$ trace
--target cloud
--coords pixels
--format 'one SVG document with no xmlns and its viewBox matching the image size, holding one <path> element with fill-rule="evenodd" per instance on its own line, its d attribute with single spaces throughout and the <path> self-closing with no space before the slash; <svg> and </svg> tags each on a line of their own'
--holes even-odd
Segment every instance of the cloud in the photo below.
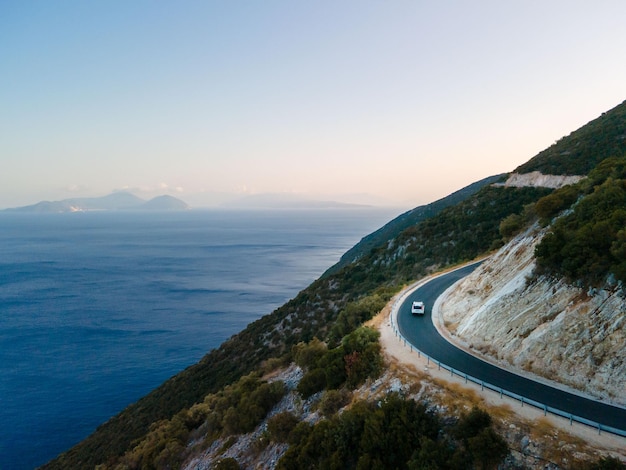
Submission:
<svg viewBox="0 0 626 470">
<path fill-rule="evenodd" d="M 72 184 L 64 188 L 64 190 L 74 193 L 77 192 L 81 192 L 86 191 L 90 188 L 86 185 L 80 184 Z"/>
<path fill-rule="evenodd" d="M 151 186 L 137 186 L 133 187 L 128 185 L 118 188 L 114 189 L 114 192 L 129 192 L 138 195 L 153 196 L 157 195 L 161 195 L 171 193 L 176 193 L 180 194 L 185 192 L 184 187 L 180 186 L 172 186 L 164 182 Z"/>
</svg>

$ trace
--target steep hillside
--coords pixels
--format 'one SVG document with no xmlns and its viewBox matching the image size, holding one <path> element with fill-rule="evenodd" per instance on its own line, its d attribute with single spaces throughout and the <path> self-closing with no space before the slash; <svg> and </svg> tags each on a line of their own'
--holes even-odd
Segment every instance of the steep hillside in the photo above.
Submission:
<svg viewBox="0 0 626 470">
<path fill-rule="evenodd" d="M 369 298 L 385 300 L 403 284 L 440 268 L 473 258 L 491 248 L 502 244 L 499 223 L 502 218 L 521 212 L 524 206 L 537 200 L 552 190 L 539 188 L 509 188 L 488 186 L 456 206 L 450 207 L 419 225 L 407 229 L 391 242 L 330 276 L 319 279 L 292 300 L 272 313 L 258 320 L 211 352 L 197 364 L 186 369 L 97 429 L 95 433 L 44 467 L 52 469 L 89 468 L 123 454 L 134 440 L 146 433 L 152 423 L 165 419 L 203 400 L 206 395 L 220 389 L 252 371 L 262 369 L 264 362 L 276 358 L 289 359 L 292 346 L 300 342 L 307 342 L 316 337 L 336 341 L 377 312 L 358 302 Z"/>
<path fill-rule="evenodd" d="M 404 230 L 428 218 L 435 216 L 444 209 L 459 203 L 473 195 L 485 186 L 495 183 L 503 179 L 506 175 L 495 175 L 481 180 L 457 191 L 435 202 L 412 209 L 400 215 L 379 229 L 363 238 L 359 243 L 345 253 L 337 264 L 331 267 L 324 275 L 325 276 L 336 272 L 366 255 L 373 249 L 386 244 Z"/>
<path fill-rule="evenodd" d="M 119 458 L 152 429 L 156 433 L 160 425 L 185 409 L 194 409 L 210 394 L 218 392 L 252 371 L 265 370 L 271 365 L 293 361 L 293 346 L 316 337 L 327 342 L 329 347 L 338 348 L 342 340 L 376 312 L 376 308 L 404 285 L 437 270 L 468 260 L 502 247 L 510 233 L 523 226 L 533 215 L 532 207 L 543 197 L 554 192 L 552 188 L 487 185 L 459 203 L 399 232 L 350 263 L 317 280 L 282 307 L 255 322 L 208 354 L 197 364 L 180 373 L 103 425 L 84 441 L 48 464 L 45 468 L 93 468 L 104 461 L 114 467 Z M 614 137 L 626 127 L 626 114 L 622 105 L 610 112 L 611 119 L 603 117 L 591 122 L 591 130 L 582 129 L 559 141 L 559 149 L 576 148 L 575 164 L 566 165 L 565 150 L 551 151 L 517 172 L 541 170 L 547 174 L 584 176 L 594 165 L 580 163 L 598 159 L 593 141 L 598 136 L 612 135 L 610 142 L 622 142 Z M 549 215 L 576 201 L 577 193 L 567 193 L 565 198 L 561 193 L 542 206 L 542 214 Z M 613 351 L 607 343 L 595 352 L 599 361 L 610 360 Z M 556 319 L 565 305 L 557 304 L 540 323 L 549 323 Z M 355 356 L 333 358 L 334 365 L 347 361 L 345 366 L 354 365 Z M 536 330 L 527 326 L 519 328 L 519 336 L 522 340 Z M 581 338 L 588 334 L 585 327 L 572 322 L 572 328 L 580 330 Z M 491 285 L 481 285 L 480 297 L 491 290 Z M 461 319 L 448 320 L 459 331 Z M 554 270 L 545 275 L 558 278 L 558 271 Z M 523 274 L 511 286 L 519 287 Z M 557 293 L 561 284 L 551 284 Z M 607 323 L 604 333 L 614 327 Z M 185 412 L 186 419 L 196 420 Z M 501 232 L 503 220 L 507 229 Z M 618 367 L 607 362 L 607 368 Z M 602 333 L 599 329 L 592 341 Z M 481 324 L 476 317 L 474 324 Z M 621 339 L 616 336 L 610 341 Z"/>
<path fill-rule="evenodd" d="M 538 201 L 534 209 L 542 223 L 536 223 L 516 237 L 455 288 L 442 304 L 443 320 L 448 329 L 472 348 L 505 365 L 536 374 L 600 398 L 626 406 L 626 371 L 626 292 L 623 285 L 626 280 L 626 158 L 606 158 L 583 180 L 572 186 L 567 186 Z"/>
<path fill-rule="evenodd" d="M 585 175 L 594 168 L 603 160 L 609 157 L 625 155 L 626 151 L 626 101 L 625 101 L 567 136 L 560 139 L 554 144 L 517 168 L 515 173 L 528 173 L 534 171 L 539 171 L 544 174 L 561 175 Z"/>
<path fill-rule="evenodd" d="M 534 225 L 506 245 L 451 291 L 441 305 L 444 325 L 455 337 L 475 351 L 507 367 L 512 367 L 522 373 L 532 373 L 604 400 L 626 406 L 626 372 L 626 293 L 619 287 L 609 290 L 586 290 L 546 276 L 534 277 L 533 272 L 536 266 L 534 249 L 547 230 Z"/>
</svg>

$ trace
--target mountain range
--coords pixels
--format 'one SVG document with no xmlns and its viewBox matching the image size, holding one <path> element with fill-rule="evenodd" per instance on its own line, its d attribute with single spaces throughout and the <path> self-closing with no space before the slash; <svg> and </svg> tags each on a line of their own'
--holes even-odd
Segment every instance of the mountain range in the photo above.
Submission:
<svg viewBox="0 0 626 470">
<path fill-rule="evenodd" d="M 509 420 L 514 411 L 498 408 L 494 418 L 473 409 L 475 397 L 459 405 L 462 391 L 430 380 L 418 370 L 411 376 L 409 367 L 391 363 L 383 373 L 375 333 L 361 325 L 382 310 L 401 289 L 427 276 L 473 259 L 491 257 L 481 265 L 480 278 L 468 279 L 450 302 L 456 306 L 445 325 L 457 338 L 475 340 L 480 353 L 529 373 L 549 375 L 569 388 L 592 382 L 596 388 L 608 387 L 607 398 L 624 390 L 626 299 L 623 288 L 626 276 L 626 101 L 560 140 L 509 174 L 490 177 L 444 200 L 407 212 L 364 239 L 316 281 L 278 309 L 256 321 L 204 357 L 99 427 L 92 435 L 43 467 L 49 469 L 80 468 L 251 468 L 255 465 L 297 469 L 297 461 L 309 468 L 471 468 L 626 468 L 617 458 L 605 457 L 595 464 L 599 452 L 594 442 L 580 443 L 553 430 L 546 420 L 516 424 Z M 419 420 L 405 403 L 423 400 L 432 415 L 443 414 L 436 430 L 407 435 L 410 424 Z M 381 373 L 394 377 L 391 382 L 408 384 L 388 387 L 407 395 L 401 400 L 371 394 Z M 296 384 L 283 383 L 284 390 L 261 379 L 287 370 L 298 370 Z M 279 418 L 266 418 L 282 392 L 288 404 Z M 405 460 L 386 467 L 380 459 L 400 457 L 409 446 L 411 465 Z M 553 358 L 566 372 L 551 371 L 543 356 Z M 626 459 L 623 448 L 612 448 L 613 455 Z M 316 422 L 309 421 L 311 407 L 317 407 Z M 369 405 L 350 397 L 371 396 Z M 386 439 L 395 432 L 399 439 L 410 439 L 401 443 Z M 403 411 L 397 420 L 387 405 Z M 368 452 L 378 443 L 383 447 L 373 454 Z M 575 375 L 567 384 L 563 383 L 566 374 Z M 463 430 L 445 423 L 461 423 Z"/>
<path fill-rule="evenodd" d="M 42 201 L 35 204 L 8 209 L 6 211 L 17 212 L 58 213 L 96 211 L 119 211 L 123 210 L 142 211 L 177 211 L 189 209 L 189 206 L 183 201 L 172 196 L 166 195 L 158 196 L 147 201 L 139 197 L 127 192 L 117 192 L 101 197 L 79 198 L 73 198 L 56 201 Z"/>
</svg>

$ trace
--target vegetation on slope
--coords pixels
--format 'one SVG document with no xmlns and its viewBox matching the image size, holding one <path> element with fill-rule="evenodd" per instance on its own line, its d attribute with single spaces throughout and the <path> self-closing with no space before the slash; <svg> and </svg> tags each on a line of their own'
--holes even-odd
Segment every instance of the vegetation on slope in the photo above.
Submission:
<svg viewBox="0 0 626 470">
<path fill-rule="evenodd" d="M 130 470 L 156 468 L 163 469 L 179 468 L 188 452 L 188 441 L 192 438 L 203 438 L 206 446 L 219 436 L 250 432 L 259 424 L 282 397 L 286 391 L 282 382 L 268 383 L 260 380 L 255 373 L 241 378 L 238 382 L 226 387 L 218 393 L 209 395 L 201 402 L 188 409 L 184 409 L 168 420 L 162 420 L 151 425 L 149 432 L 119 459 L 112 459 L 106 464 L 97 466 L 98 470 L 114 468 L 118 470 Z"/>
<path fill-rule="evenodd" d="M 558 212 L 569 208 L 575 202 L 571 211 L 554 222 L 549 233 L 545 236 L 536 249 L 537 264 L 543 271 L 556 276 L 563 276 L 571 282 L 583 285 L 602 286 L 608 278 L 611 283 L 617 281 L 626 282 L 626 157 L 606 159 L 583 181 L 573 187 L 565 187 L 537 203 L 538 212 L 545 219 L 555 216 Z"/>
<path fill-rule="evenodd" d="M 527 173 L 538 170 L 544 174 L 567 175 L 586 175 L 604 159 L 622 155 L 626 152 L 626 101 L 625 101 L 579 129 L 564 137 L 515 170 L 519 173 Z"/>
<path fill-rule="evenodd" d="M 352 290 L 361 289 L 368 291 L 386 283 L 401 284 L 410 282 L 444 267 L 473 259 L 488 251 L 501 246 L 502 238 L 499 229 L 500 221 L 507 216 L 521 212 L 526 205 L 534 202 L 553 191 L 546 188 L 510 188 L 489 186 L 484 188 L 472 197 L 455 206 L 445 209 L 437 215 L 403 231 L 391 242 L 377 248 L 339 273 L 345 286 Z"/>
<path fill-rule="evenodd" d="M 393 239 L 404 230 L 436 215 L 444 209 L 448 207 L 453 206 L 467 199 L 485 186 L 501 181 L 505 175 L 497 175 L 485 178 L 432 203 L 414 208 L 400 215 L 379 229 L 363 238 L 359 243 L 345 253 L 341 258 L 339 262 L 330 268 L 324 275 L 325 276 L 336 272 L 366 255 L 373 249 L 386 244 Z M 419 177 L 416 183 L 419 184 Z"/>
<path fill-rule="evenodd" d="M 303 422 L 296 427 L 289 437 L 291 446 L 278 463 L 277 470 L 297 470 L 307 468 L 350 469 L 453 469 L 492 468 L 508 454 L 508 447 L 505 441 L 497 435 L 491 427 L 491 419 L 487 413 L 478 409 L 473 410 L 451 426 L 444 426 L 437 416 L 428 412 L 425 406 L 391 393 L 380 404 L 362 401 L 355 403 L 351 408 L 340 415 L 312 426 Z"/>
<path fill-rule="evenodd" d="M 301 342 L 308 342 L 314 338 L 329 339 L 334 345 L 359 322 L 369 319 L 376 311 L 369 303 L 378 304 L 387 301 L 400 286 L 433 270 L 473 258 L 501 242 L 499 223 L 502 218 L 521 211 L 524 206 L 546 194 L 550 190 L 485 187 L 471 198 L 401 233 L 393 243 L 377 249 L 337 273 L 318 280 L 289 302 L 272 313 L 258 320 L 211 352 L 197 364 L 183 371 L 103 425 L 81 443 L 48 464 L 43 468 L 90 468 L 124 454 L 134 441 L 147 433 L 152 423 L 171 418 L 180 411 L 202 401 L 207 394 L 214 393 L 252 371 L 259 370 L 264 362 L 273 358 L 289 358 L 293 346 Z"/>
<path fill-rule="evenodd" d="M 526 206 L 549 194 L 552 190 L 533 188 L 509 188 L 486 186 L 466 200 L 404 230 L 395 237 L 361 256 L 354 262 L 319 279 L 289 302 L 272 313 L 258 320 L 211 352 L 197 364 L 180 373 L 100 427 L 88 438 L 44 467 L 52 469 L 77 468 L 93 468 L 98 464 L 116 461 L 150 433 L 151 429 L 202 402 L 208 394 L 214 394 L 253 371 L 262 369 L 265 362 L 292 360 L 292 347 L 300 343 L 308 343 L 315 337 L 329 341 L 328 355 L 359 322 L 371 316 L 371 305 L 387 300 L 401 285 L 438 269 L 477 257 L 502 243 L 501 220 L 521 213 Z M 626 135 L 626 110 L 624 103 L 591 123 L 589 129 L 579 129 L 517 170 L 522 171 L 540 170 L 545 173 L 584 174 L 617 148 L 626 151 L 626 144 L 620 136 Z M 566 201 L 572 195 L 561 193 Z"/>
</svg>

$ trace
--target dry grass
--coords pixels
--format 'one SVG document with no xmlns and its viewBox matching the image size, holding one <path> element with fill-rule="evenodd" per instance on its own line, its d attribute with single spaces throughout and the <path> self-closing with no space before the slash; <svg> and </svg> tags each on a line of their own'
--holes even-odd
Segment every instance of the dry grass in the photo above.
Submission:
<svg viewBox="0 0 626 470">
<path fill-rule="evenodd" d="M 459 322 L 452 322 L 448 320 L 447 320 L 443 322 L 445 327 L 451 334 L 455 334 L 458 328 L 459 324 Z"/>
<path fill-rule="evenodd" d="M 509 404 L 504 404 L 496 406 L 487 406 L 487 410 L 494 420 L 504 421 L 505 420 L 510 420 L 514 418 L 515 414 L 514 410 L 512 408 Z"/>
<path fill-rule="evenodd" d="M 460 384 L 448 382 L 440 379 L 433 379 L 433 383 L 444 392 L 438 398 L 438 400 L 442 406 L 456 414 L 467 411 L 474 407 L 479 407 L 484 408 L 484 400 L 473 390 Z"/>
<path fill-rule="evenodd" d="M 556 428 L 552 424 L 547 418 L 542 417 L 536 420 L 535 420 L 531 428 L 531 437 L 535 439 L 544 439 L 549 437 L 553 438 L 557 435 Z"/>
</svg>

